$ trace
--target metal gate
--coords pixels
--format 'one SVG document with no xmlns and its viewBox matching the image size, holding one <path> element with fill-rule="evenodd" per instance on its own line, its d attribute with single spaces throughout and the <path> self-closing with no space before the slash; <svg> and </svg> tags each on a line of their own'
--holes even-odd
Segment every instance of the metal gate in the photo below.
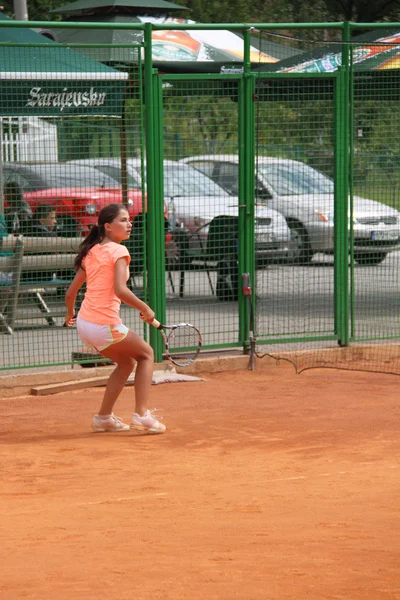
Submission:
<svg viewBox="0 0 400 600">
<path fill-rule="evenodd" d="M 337 149 L 341 142 L 337 124 L 341 109 L 340 99 L 337 95 L 336 76 L 301 77 L 297 76 L 243 74 L 215 75 L 171 75 L 158 77 L 160 104 L 162 108 L 159 133 L 160 154 L 164 172 L 163 195 L 168 208 L 171 231 L 179 250 L 175 259 L 175 268 L 166 261 L 176 285 L 166 284 L 166 306 L 170 321 L 191 320 L 205 333 L 205 348 L 246 347 L 249 329 L 247 306 L 242 291 L 242 274 L 249 273 L 256 294 L 253 299 L 257 315 L 257 336 L 260 343 L 340 339 L 340 313 L 335 301 L 335 281 L 340 281 L 340 250 L 334 261 L 335 236 L 344 236 L 339 227 L 333 228 L 333 214 L 343 203 L 342 167 L 337 158 Z M 291 110 L 292 122 L 282 120 L 282 105 Z"/>
</svg>

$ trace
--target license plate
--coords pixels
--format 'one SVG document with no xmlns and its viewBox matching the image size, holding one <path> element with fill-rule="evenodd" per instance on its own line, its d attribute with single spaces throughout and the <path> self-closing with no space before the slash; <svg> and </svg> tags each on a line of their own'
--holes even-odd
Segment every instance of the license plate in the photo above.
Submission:
<svg viewBox="0 0 400 600">
<path fill-rule="evenodd" d="M 371 239 L 376 241 L 389 240 L 394 240 L 398 239 L 398 232 L 382 231 L 374 231 L 372 232 L 371 233 Z"/>
</svg>

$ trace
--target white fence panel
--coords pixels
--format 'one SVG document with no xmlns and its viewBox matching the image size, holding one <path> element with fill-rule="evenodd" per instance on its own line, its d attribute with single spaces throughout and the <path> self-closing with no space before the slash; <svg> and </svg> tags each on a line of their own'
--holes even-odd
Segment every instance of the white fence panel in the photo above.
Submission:
<svg viewBox="0 0 400 600">
<path fill-rule="evenodd" d="M 4 117 L 0 119 L 1 142 L 0 146 L 1 150 L 1 162 L 50 162 L 58 161 L 58 145 L 57 126 L 36 117 L 28 117 L 6 118 Z"/>
</svg>

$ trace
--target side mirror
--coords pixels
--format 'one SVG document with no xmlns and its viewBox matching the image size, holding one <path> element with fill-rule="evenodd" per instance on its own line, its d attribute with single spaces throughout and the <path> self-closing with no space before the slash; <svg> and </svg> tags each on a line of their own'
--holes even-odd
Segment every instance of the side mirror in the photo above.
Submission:
<svg viewBox="0 0 400 600">
<path fill-rule="evenodd" d="M 256 187 L 256 197 L 257 199 L 266 200 L 271 200 L 273 196 L 272 195 L 269 191 L 268 189 L 261 185 L 260 185 Z"/>
</svg>

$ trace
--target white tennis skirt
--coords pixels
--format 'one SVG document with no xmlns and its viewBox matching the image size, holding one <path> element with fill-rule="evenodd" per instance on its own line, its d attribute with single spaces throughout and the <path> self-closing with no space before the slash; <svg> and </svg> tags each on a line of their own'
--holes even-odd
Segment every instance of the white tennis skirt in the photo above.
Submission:
<svg viewBox="0 0 400 600">
<path fill-rule="evenodd" d="M 101 351 L 112 345 L 121 341 L 125 338 L 129 330 L 124 324 L 108 325 L 104 325 L 96 324 L 86 321 L 78 316 L 76 324 L 78 333 L 82 341 L 87 347 L 96 349 L 97 351 Z"/>
</svg>

